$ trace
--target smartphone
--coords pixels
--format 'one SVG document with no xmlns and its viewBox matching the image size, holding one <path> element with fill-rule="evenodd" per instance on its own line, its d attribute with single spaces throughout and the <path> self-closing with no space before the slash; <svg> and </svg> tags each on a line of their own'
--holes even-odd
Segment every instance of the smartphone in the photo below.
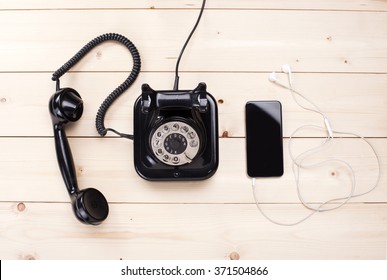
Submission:
<svg viewBox="0 0 387 280">
<path fill-rule="evenodd" d="M 283 162 L 283 149 L 282 126 L 282 107 L 280 101 L 250 101 L 246 103 L 245 113 L 246 119 L 246 141 L 247 163 L 247 172 L 248 176 L 253 178 L 260 177 L 277 177 L 282 176 L 284 171 Z"/>
</svg>

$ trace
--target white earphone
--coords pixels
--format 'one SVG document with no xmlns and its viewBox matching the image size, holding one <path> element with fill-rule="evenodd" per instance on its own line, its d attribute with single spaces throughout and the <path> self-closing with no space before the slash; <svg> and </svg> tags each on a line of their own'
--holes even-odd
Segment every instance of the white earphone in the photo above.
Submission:
<svg viewBox="0 0 387 280">
<path fill-rule="evenodd" d="M 281 67 L 282 72 L 283 72 L 287 74 L 288 74 L 289 79 L 289 83 L 292 88 L 293 83 L 292 82 L 292 73 L 291 68 L 289 64 L 286 64 Z"/>
<path fill-rule="evenodd" d="M 269 81 L 270 81 L 282 87 L 287 89 L 292 90 L 293 81 L 292 80 L 292 73 L 290 65 L 286 64 L 281 67 L 282 72 L 288 74 L 289 86 L 286 85 L 280 81 L 277 77 L 276 72 L 274 72 L 270 73 L 269 77 Z"/>
<path fill-rule="evenodd" d="M 274 224 L 285 226 L 291 226 L 296 225 L 306 220 L 317 212 L 323 212 L 336 209 L 346 204 L 351 198 L 361 196 L 369 193 L 376 188 L 380 180 L 381 169 L 380 160 L 375 149 L 369 141 L 363 137 L 354 133 L 335 131 L 332 128 L 328 117 L 320 110 L 318 106 L 309 99 L 293 88 L 293 84 L 291 67 L 287 64 L 284 64 L 281 69 L 288 77 L 288 85 L 286 85 L 278 79 L 275 72 L 270 73 L 269 77 L 269 81 L 274 83 L 290 91 L 295 102 L 301 107 L 306 110 L 314 112 L 319 114 L 323 117 L 324 127 L 313 125 L 304 125 L 296 129 L 290 136 L 288 144 L 288 148 L 292 164 L 292 168 L 296 184 L 298 197 L 303 205 L 312 212 L 303 218 L 293 223 L 285 223 L 276 221 L 271 218 L 264 212 L 259 203 L 256 192 L 256 179 L 252 178 L 252 183 L 253 193 L 257 208 L 262 214 L 266 218 Z M 305 164 L 304 160 L 324 148 L 328 143 L 334 139 L 334 134 L 343 135 L 347 135 L 351 137 L 356 137 L 362 139 L 371 149 L 376 159 L 378 166 L 378 171 L 377 178 L 374 185 L 366 192 L 355 194 L 356 180 L 355 173 L 350 164 L 343 160 L 335 158 L 331 158 L 314 164 Z M 300 169 L 307 169 L 320 166 L 332 161 L 337 162 L 342 164 L 348 168 L 351 179 L 351 186 L 349 194 L 345 197 L 336 198 L 328 200 L 322 203 L 317 207 L 305 201 L 301 192 L 299 184 L 300 174 Z M 310 128 L 325 130 L 328 136 L 320 145 L 311 149 L 294 156 L 292 150 L 292 141 L 296 133 L 300 130 Z M 311 107 L 308 107 L 300 103 L 296 95 L 311 105 Z M 329 208 L 325 207 L 330 204 L 334 202 L 339 203 Z"/>
<path fill-rule="evenodd" d="M 269 78 L 268 78 L 270 82 L 272 82 L 286 89 L 289 89 L 290 91 L 290 88 L 281 82 L 277 77 L 277 76 L 276 72 L 272 72 L 271 74 L 270 72 Z"/>
<path fill-rule="evenodd" d="M 288 84 L 290 85 L 286 85 L 280 81 L 277 77 L 276 72 L 274 72 L 270 73 L 268 80 L 286 89 L 290 90 L 296 103 L 301 107 L 306 110 L 312 111 L 319 114 L 323 116 L 325 126 L 329 137 L 333 137 L 333 132 L 330 121 L 329 120 L 327 116 L 310 100 L 300 93 L 298 91 L 294 90 L 292 82 L 292 73 L 290 65 L 286 64 L 281 67 L 282 72 L 286 73 L 288 76 Z M 306 107 L 298 102 L 294 95 L 295 94 L 296 94 L 309 103 L 314 107 L 314 109 Z"/>
</svg>

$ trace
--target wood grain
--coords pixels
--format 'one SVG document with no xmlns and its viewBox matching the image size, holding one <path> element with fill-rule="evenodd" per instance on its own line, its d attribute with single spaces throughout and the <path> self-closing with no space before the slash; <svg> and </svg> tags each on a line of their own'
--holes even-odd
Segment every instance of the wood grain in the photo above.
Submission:
<svg viewBox="0 0 387 280">
<path fill-rule="evenodd" d="M 333 213 L 317 214 L 307 222 L 297 227 L 281 227 L 273 225 L 266 221 L 253 205 L 220 205 L 114 204 L 110 207 L 111 215 L 103 225 L 95 227 L 81 225 L 72 214 L 70 204 L 44 203 L 25 203 L 25 211 L 19 211 L 16 203 L 0 203 L 0 243 L 2 248 L 0 255 L 2 259 L 120 259 L 228 259 L 231 252 L 237 252 L 242 259 L 386 259 L 386 238 L 387 234 L 385 224 L 387 209 L 385 205 L 348 205 Z M 304 210 L 292 205 L 271 205 L 266 207 L 272 216 L 286 220 L 293 220 L 305 214 Z"/>
<path fill-rule="evenodd" d="M 0 0 L 0 9 L 15 9 L 19 10 L 24 9 L 166 9 L 176 8 L 181 9 L 186 9 L 199 8 L 201 4 L 201 0 L 187 0 L 183 1 L 179 0 L 165 0 L 161 1 L 151 0 L 139 0 L 135 1 L 115 0 L 96 1 L 78 0 L 61 0 L 57 1 L 41 0 L 36 0 L 32 2 L 27 0 L 12 0 L 14 1 Z M 258 0 L 254 1 L 248 0 L 229 1 L 219 0 L 211 0 L 206 2 L 206 7 L 210 9 L 278 9 L 282 10 L 286 9 L 309 10 L 340 10 L 379 11 L 387 11 L 387 5 L 385 1 L 365 0 L 316 0 L 312 1 L 306 0 L 297 0 L 293 1 L 281 0 L 272 1 Z"/>
<path fill-rule="evenodd" d="M 342 131 L 351 131 L 369 137 L 387 137 L 387 131 L 387 93 L 387 74 L 342 74 L 300 73 L 293 76 L 296 88 L 313 101 L 330 117 L 334 129 Z M 219 116 L 219 136 L 226 131 L 229 137 L 244 137 L 245 133 L 244 107 L 246 102 L 252 100 L 279 100 L 283 107 L 284 136 L 288 137 L 297 128 L 306 124 L 323 125 L 323 120 L 319 115 L 305 111 L 296 105 L 288 91 L 269 82 L 267 73 L 183 73 L 181 77 L 181 89 L 194 88 L 201 80 L 207 83 L 209 92 L 218 100 Z M 30 73 L 26 74 L 14 73 L 1 73 L 0 82 L 3 89 L 0 93 L 0 136 L 52 136 L 52 128 L 47 107 L 47 103 L 55 88 L 55 83 L 51 81 L 49 73 Z M 95 127 L 95 115 L 100 105 L 110 92 L 126 78 L 127 73 L 69 73 L 62 78 L 62 86 L 75 88 L 82 96 L 85 103 L 85 110 L 81 120 L 67 130 L 69 136 L 98 136 Z M 141 94 L 141 83 L 148 83 L 156 89 L 169 89 L 173 82 L 173 73 L 141 73 L 134 85 L 109 109 L 106 119 L 106 124 L 128 134 L 133 131 L 133 105 L 136 98 Z M 325 133 L 314 131 L 304 131 L 299 135 L 325 137 Z M 281 80 L 286 81 L 285 75 L 278 75 Z M 32 121 L 34 125 L 26 125 Z"/>
<path fill-rule="evenodd" d="M 96 187 L 105 194 L 110 204 L 109 220 L 97 227 L 84 226 L 75 219 L 57 164 L 47 103 L 55 88 L 50 75 L 93 37 L 108 32 L 122 33 L 135 43 L 141 54 L 143 66 L 139 79 L 113 106 L 107 115 L 106 124 L 123 132 L 132 132 L 133 101 L 139 96 L 141 83 L 148 83 L 155 89 L 171 89 L 177 55 L 197 16 L 201 0 L 76 1 L 20 0 L 10 1 L 0 0 L 0 244 L 0 259 L 229 259 L 232 252 L 238 253 L 242 259 L 387 259 L 387 245 L 387 112 L 387 1 L 361 0 L 272 1 L 254 0 L 227 1 L 209 0 L 201 23 L 186 51 L 181 64 L 181 88 L 191 89 L 199 82 L 205 81 L 219 106 L 219 135 L 228 136 L 220 139 L 220 164 L 217 173 L 208 180 L 197 182 L 149 182 L 140 178 L 134 171 L 132 142 L 114 137 L 99 138 L 94 127 L 95 114 L 102 101 L 128 74 L 132 66 L 131 58 L 126 49 L 111 42 L 97 47 L 61 79 L 62 86 L 75 87 L 85 100 L 85 111 L 81 121 L 67 127 L 80 187 Z M 267 82 L 268 73 L 279 70 L 284 63 L 292 64 L 295 87 L 318 105 L 331 118 L 333 129 L 353 132 L 366 136 L 375 147 L 381 162 L 381 179 L 377 188 L 368 195 L 351 199 L 348 204 L 334 212 L 316 214 L 309 220 L 295 227 L 282 227 L 271 224 L 257 210 L 252 196 L 251 181 L 246 175 L 244 104 L 250 100 L 280 100 L 283 106 L 285 146 L 285 175 L 279 179 L 257 180 L 257 196 L 270 216 L 282 222 L 293 222 L 309 212 L 299 203 L 288 154 L 288 138 L 293 130 L 304 124 L 323 125 L 321 118 L 299 108 L 286 90 Z M 335 139 L 334 144 L 310 159 L 314 161 L 337 157 L 349 162 L 356 173 L 356 193 L 367 191 L 375 182 L 377 166 L 370 149 L 358 139 L 344 137 Z M 301 187 L 307 201 L 316 203 L 348 194 L 350 182 L 348 169 L 337 163 L 329 163 L 301 174 Z M 307 130 L 296 138 L 294 149 L 297 153 L 320 143 L 326 135 Z M 280 74 L 281 81 L 286 81 L 286 76 Z"/>
<path fill-rule="evenodd" d="M 288 63 L 293 65 L 294 71 L 303 72 L 354 72 L 387 73 L 387 18 L 384 13 L 368 12 L 356 13 L 352 12 L 288 11 L 233 10 L 208 10 L 204 16 L 193 41 L 186 50 L 186 55 L 181 63 L 181 71 L 228 71 L 237 72 L 276 71 L 281 64 Z M 173 71 L 177 56 L 194 20 L 186 20 L 196 18 L 198 11 L 184 10 L 173 11 L 169 10 L 94 10 L 88 11 L 58 10 L 42 11 L 9 11 L 0 13 L 0 26 L 8 26 L 0 40 L 0 72 L 53 71 L 65 62 L 87 42 L 100 34 L 111 32 L 120 33 L 130 38 L 138 47 L 143 58 L 142 71 Z M 131 68 L 130 57 L 127 51 L 111 42 L 96 48 L 72 70 L 83 71 L 127 71 Z M 230 18 L 243 18 L 243 20 L 224 20 Z"/>
<path fill-rule="evenodd" d="M 220 139 L 220 166 L 216 174 L 210 180 L 195 182 L 149 182 L 140 178 L 134 171 L 132 142 L 121 139 L 70 139 L 76 165 L 79 184 L 81 188 L 94 187 L 100 189 L 110 202 L 151 203 L 252 203 L 251 180 L 246 176 L 245 143 L 244 139 Z M 69 201 L 56 161 L 53 139 L 42 138 L 2 138 L 0 144 L 3 150 L 0 162 L 0 180 L 4 187 L 0 189 L 0 196 L 3 201 L 22 201 L 65 202 Z M 377 173 L 377 164 L 369 148 L 364 144 L 355 139 L 338 139 L 325 151 L 311 158 L 312 161 L 321 161 L 333 157 L 345 160 L 352 165 L 356 173 L 357 183 L 356 193 L 368 191 L 375 182 Z M 301 173 L 302 190 L 307 200 L 319 202 L 338 197 L 346 196 L 350 190 L 349 170 L 340 164 L 330 163 L 313 170 L 308 170 Z M 263 202 L 276 203 L 299 203 L 295 184 L 287 151 L 287 141 L 285 141 L 285 175 L 278 179 L 257 180 L 258 195 Z M 378 188 L 370 194 L 351 200 L 355 202 L 387 202 L 387 180 L 383 176 Z M 372 142 L 376 147 L 382 163 L 382 170 L 386 170 L 387 154 L 386 139 L 373 139 Z M 300 139 L 295 141 L 294 152 L 298 153 L 320 143 L 321 139 Z M 357 152 L 353 153 L 354 148 Z"/>
</svg>

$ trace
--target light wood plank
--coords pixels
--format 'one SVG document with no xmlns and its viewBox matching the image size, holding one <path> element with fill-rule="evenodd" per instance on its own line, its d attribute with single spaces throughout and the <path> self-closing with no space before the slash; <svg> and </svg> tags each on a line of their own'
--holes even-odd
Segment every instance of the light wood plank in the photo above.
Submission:
<svg viewBox="0 0 387 280">
<path fill-rule="evenodd" d="M 313 101 L 331 118 L 333 128 L 337 130 L 352 131 L 368 137 L 387 137 L 387 112 L 386 108 L 387 100 L 387 75 L 375 74 L 310 74 L 300 73 L 293 76 L 296 88 Z M 223 135 L 226 130 L 229 137 L 243 137 L 245 133 L 244 107 L 246 102 L 252 100 L 278 100 L 282 102 L 283 112 L 284 136 L 288 137 L 297 128 L 306 124 L 323 125 L 322 119 L 319 115 L 305 111 L 296 105 L 288 91 L 267 81 L 268 73 L 185 73 L 181 75 L 181 89 L 193 89 L 200 81 L 206 81 L 209 90 L 217 100 L 224 102 L 218 103 L 219 113 L 219 135 Z M 2 73 L 0 77 L 0 82 L 2 89 L 0 93 L 0 136 L 52 136 L 52 128 L 47 105 L 49 99 L 55 89 L 55 83 L 51 81 L 49 74 L 8 74 Z M 85 110 L 81 120 L 67 130 L 69 136 L 98 136 L 95 127 L 95 115 L 100 105 L 113 88 L 120 84 L 126 77 L 128 73 L 70 73 L 62 79 L 62 87 L 74 87 L 82 96 L 85 103 Z M 106 119 L 106 125 L 128 133 L 133 132 L 133 105 L 135 100 L 140 94 L 141 83 L 148 83 L 156 89 L 168 89 L 172 87 L 173 79 L 173 73 L 141 73 L 139 78 L 129 91 L 124 94 L 109 110 Z M 325 134 L 312 131 L 305 131 L 299 135 L 308 136 L 325 136 Z M 286 81 L 286 76 L 280 75 L 281 80 Z"/>
<path fill-rule="evenodd" d="M 110 202 L 167 203 L 254 203 L 251 187 L 251 180 L 246 176 L 245 139 L 220 139 L 220 163 L 218 171 L 211 179 L 197 182 L 149 182 L 139 178 L 134 169 L 132 143 L 123 139 L 70 139 L 80 188 L 94 187 L 102 191 Z M 27 138 L 0 138 L 2 153 L 0 160 L 0 197 L 2 201 L 49 201 L 65 202 L 69 201 L 57 164 L 53 139 Z M 318 168 L 301 173 L 301 188 L 306 200 L 318 202 L 348 195 L 350 190 L 349 170 L 342 165 L 332 162 Z M 353 167 L 356 173 L 357 182 L 356 193 L 367 191 L 376 180 L 377 164 L 369 148 L 355 139 L 344 139 L 336 141 L 324 152 L 310 159 L 314 161 L 321 161 L 333 156 L 348 161 Z M 287 151 L 287 141 L 285 141 L 285 173 L 282 178 L 257 180 L 257 194 L 260 201 L 274 203 L 299 203 L 294 180 Z M 366 196 L 355 198 L 350 202 L 387 202 L 387 179 L 384 173 L 376 190 Z M 386 139 L 372 139 L 381 160 L 383 172 L 387 170 L 387 150 Z M 295 142 L 294 149 L 295 154 L 317 144 L 322 140 L 316 139 L 300 139 Z"/>
<path fill-rule="evenodd" d="M 201 4 L 201 0 L 184 0 L 186 1 L 168 0 L 159 1 L 153 0 L 130 1 L 122 0 L 97 1 L 77 0 L 62 0 L 58 1 L 40 0 L 29 1 L 27 0 L 12 0 L 14 1 L 0 0 L 0 9 L 139 9 L 148 9 L 173 8 L 186 9 L 199 8 Z M 312 9 L 325 10 L 364 10 L 387 11 L 387 5 L 385 1 L 365 0 L 297 0 L 293 1 L 281 0 L 272 1 L 258 0 L 253 1 L 249 0 L 228 1 L 220 0 L 211 0 L 206 3 L 206 8 L 217 9 L 295 9 L 308 10 Z"/>
<path fill-rule="evenodd" d="M 196 18 L 201 0 L 86 1 L 0 0 L 0 62 L 0 259 L 228 259 L 233 251 L 243 259 L 387 259 L 387 121 L 386 105 L 387 101 L 387 2 L 370 0 L 221 1 L 209 0 L 201 23 L 181 63 L 181 88 L 191 88 L 203 80 L 219 103 L 219 134 L 231 137 L 220 139 L 220 169 L 211 179 L 199 182 L 149 182 L 140 178 L 134 171 L 132 142 L 122 139 L 97 137 L 94 125 L 95 114 L 101 102 L 126 76 L 131 67 L 131 58 L 125 49 L 113 43 L 107 43 L 98 47 L 62 79 L 62 85 L 75 87 L 83 96 L 86 106 L 82 120 L 67 130 L 73 151 L 80 186 L 99 188 L 109 200 L 110 212 L 108 220 L 99 227 L 82 226 L 74 217 L 56 159 L 47 102 L 55 87 L 49 76 L 88 41 L 98 35 L 107 32 L 122 33 L 134 42 L 142 55 L 143 67 L 139 80 L 109 111 L 106 124 L 124 132 L 132 132 L 132 108 L 142 83 L 146 82 L 156 89 L 170 89 L 177 55 Z M 268 72 L 279 70 L 283 63 L 290 63 L 295 71 L 294 80 L 296 87 L 320 106 L 332 119 L 333 129 L 353 131 L 369 137 L 382 137 L 369 140 L 375 145 L 382 164 L 382 177 L 379 185 L 371 194 L 351 200 L 349 204 L 333 212 L 317 214 L 297 227 L 279 227 L 268 222 L 255 207 L 249 179 L 246 175 L 244 116 L 244 106 L 247 100 L 275 99 L 282 102 L 284 110 L 284 135 L 288 136 L 298 126 L 309 123 L 322 124 L 320 118 L 299 109 L 285 90 L 267 82 Z M 280 179 L 257 180 L 257 193 L 263 207 L 271 217 L 282 222 L 293 222 L 309 213 L 298 201 L 285 140 L 285 175 Z M 339 164 L 331 163 L 301 174 L 302 189 L 307 200 L 315 203 L 347 194 L 349 190 L 348 170 Z M 312 159 L 317 161 L 332 156 L 344 159 L 352 165 L 356 173 L 357 192 L 364 192 L 375 182 L 376 164 L 369 148 L 354 138 L 335 139 L 335 144 Z M 295 152 L 317 145 L 322 139 L 302 138 L 296 140 Z M 323 136 L 309 131 L 301 137 Z"/>
<path fill-rule="evenodd" d="M 282 227 L 273 225 L 266 221 L 253 205 L 145 205 L 131 204 L 127 205 L 117 204 L 111 205 L 111 211 L 108 220 L 98 227 L 85 226 L 76 221 L 69 204 L 26 203 L 24 211 L 20 212 L 15 203 L 0 203 L 0 217 L 2 221 L 0 228 L 1 259 L 121 259 L 228 259 L 232 252 L 238 253 L 241 259 L 386 259 L 386 232 L 387 205 L 349 205 L 333 213 L 319 213 L 306 222 L 296 227 Z M 273 205 L 266 208 L 275 216 L 283 220 L 293 220 L 305 214 L 296 206 L 288 205 Z"/>
<path fill-rule="evenodd" d="M 205 15 L 181 63 L 181 71 L 270 71 L 285 63 L 293 63 L 295 71 L 310 72 L 387 72 L 387 18 L 384 13 L 365 12 L 359 13 L 349 12 L 287 11 L 231 10 L 208 10 Z M 0 13 L 0 26 L 7 26 L 0 38 L 0 71 L 53 71 L 67 60 L 87 42 L 100 34 L 111 32 L 121 33 L 131 39 L 137 46 L 142 55 L 144 71 L 173 71 L 176 59 L 183 43 L 197 16 L 197 11 L 187 10 L 108 10 L 76 11 L 52 10 L 46 11 L 5 11 Z M 125 71 L 131 68 L 129 55 L 124 48 L 109 43 L 97 48 L 74 69 L 85 71 Z M 223 20 L 231 18 L 244 20 Z"/>
</svg>

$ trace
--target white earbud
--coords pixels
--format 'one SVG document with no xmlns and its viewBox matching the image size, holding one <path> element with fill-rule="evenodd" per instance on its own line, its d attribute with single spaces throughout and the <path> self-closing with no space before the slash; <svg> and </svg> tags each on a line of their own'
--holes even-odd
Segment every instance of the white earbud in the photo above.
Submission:
<svg viewBox="0 0 387 280">
<path fill-rule="evenodd" d="M 287 74 L 289 78 L 289 83 L 291 88 L 293 86 L 292 79 L 292 73 L 291 68 L 289 64 L 284 64 L 286 65 L 283 65 L 281 69 L 282 71 L 283 72 Z"/>
<path fill-rule="evenodd" d="M 280 81 L 277 77 L 275 72 L 271 72 L 273 73 L 270 73 L 269 78 L 268 78 L 270 82 L 272 82 L 278 85 L 287 89 L 291 90 L 291 89 Z"/>
<path fill-rule="evenodd" d="M 286 64 L 282 66 L 281 69 L 284 73 L 290 73 L 291 71 L 290 65 L 288 64 Z"/>
<path fill-rule="evenodd" d="M 274 72 L 270 73 L 269 77 L 269 81 L 276 83 L 274 82 L 278 81 L 277 76 L 276 78 L 276 74 L 277 73 Z"/>
</svg>

